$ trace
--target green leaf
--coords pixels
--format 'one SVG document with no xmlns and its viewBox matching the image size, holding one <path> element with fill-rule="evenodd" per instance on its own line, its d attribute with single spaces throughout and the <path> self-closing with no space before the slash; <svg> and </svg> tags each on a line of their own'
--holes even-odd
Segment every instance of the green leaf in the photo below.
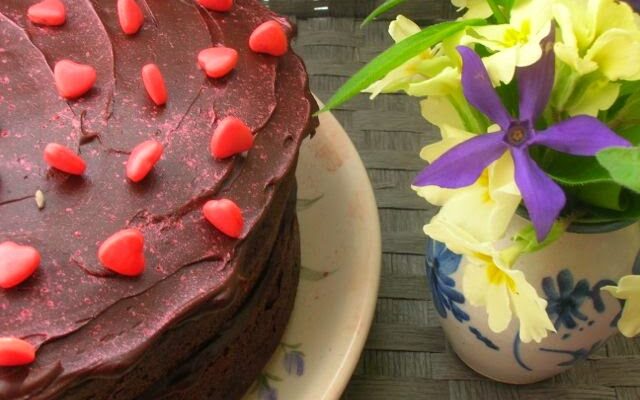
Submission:
<svg viewBox="0 0 640 400">
<path fill-rule="evenodd" d="M 495 0 L 497 4 L 503 7 L 509 12 L 510 12 L 513 7 L 515 0 Z"/>
<path fill-rule="evenodd" d="M 534 226 L 530 224 L 517 233 L 512 239 L 515 242 L 521 244 L 520 253 L 531 253 L 539 251 L 553 243 L 563 235 L 568 225 L 562 221 L 554 223 L 554 224 L 549 234 L 541 243 L 537 241 L 536 233 Z"/>
<path fill-rule="evenodd" d="M 589 157 L 575 156 L 557 152 L 549 151 L 545 153 L 545 162 L 541 164 L 549 176 L 559 183 L 566 186 L 572 186 L 606 182 L 611 182 L 612 178 L 608 171 L 602 166 L 598 162 L 594 157 Z"/>
<path fill-rule="evenodd" d="M 626 97 L 624 104 L 609 123 L 613 128 L 636 126 L 640 125 L 640 92 L 636 91 Z M 640 87 L 636 86 L 630 86 L 632 90 L 640 90 Z"/>
<path fill-rule="evenodd" d="M 620 95 L 621 96 L 629 95 L 637 92 L 640 91 L 640 81 L 624 81 L 621 86 Z"/>
<path fill-rule="evenodd" d="M 387 0 L 375 9 L 372 13 L 368 15 L 362 23 L 360 27 L 363 27 L 375 19 L 379 16 L 394 8 L 407 0 Z"/>
<path fill-rule="evenodd" d="M 315 270 L 302 266 L 300 272 L 300 278 L 303 280 L 315 282 L 315 281 L 319 281 L 326 278 L 336 272 L 336 270 L 330 271 L 319 271 Z"/>
<path fill-rule="evenodd" d="M 448 37 L 460 31 L 469 26 L 485 25 L 486 21 L 479 19 L 445 22 L 433 25 L 397 43 L 376 57 L 347 81 L 331 98 L 319 112 L 325 112 L 335 108 L 347 101 L 375 82 L 381 79 L 388 73 L 406 62 L 423 51 L 432 47 Z"/>
<path fill-rule="evenodd" d="M 602 182 L 600 183 L 590 184 L 582 186 L 576 187 L 570 193 L 583 202 L 590 205 L 612 210 L 623 211 L 627 208 L 626 196 L 627 192 L 619 184 L 612 182 Z"/>
<path fill-rule="evenodd" d="M 284 380 L 278 376 L 265 372 L 262 374 L 269 380 L 277 382 L 281 382 Z"/>
<path fill-rule="evenodd" d="M 506 16 L 498 4 L 500 2 L 497 0 L 487 0 L 488 5 L 489 5 L 498 24 L 504 24 L 508 22 L 508 20 Z"/>
<path fill-rule="evenodd" d="M 622 195 L 624 196 L 624 204 L 625 206 L 623 211 L 618 211 L 587 205 L 581 205 L 579 210 L 585 212 L 585 216 L 576 221 L 576 222 L 593 224 L 596 223 L 605 223 L 625 221 L 635 221 L 640 220 L 640 194 L 629 191 L 625 191 Z"/>
<path fill-rule="evenodd" d="M 297 210 L 298 212 L 306 210 L 310 208 L 314 205 L 324 197 L 324 194 L 323 194 L 311 199 L 303 199 L 299 198 L 297 201 Z"/>
<path fill-rule="evenodd" d="M 638 125 L 623 130 L 619 132 L 619 135 L 625 138 L 631 142 L 634 146 L 640 146 L 640 125 Z"/>
<path fill-rule="evenodd" d="M 608 171 L 615 182 L 640 194 L 640 147 L 632 147 L 630 148 L 610 148 L 600 151 L 596 156 L 597 161 Z"/>
</svg>

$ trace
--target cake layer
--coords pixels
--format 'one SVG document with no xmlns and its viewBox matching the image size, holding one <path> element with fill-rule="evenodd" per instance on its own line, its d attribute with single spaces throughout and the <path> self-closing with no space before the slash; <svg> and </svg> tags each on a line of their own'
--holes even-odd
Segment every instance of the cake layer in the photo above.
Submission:
<svg viewBox="0 0 640 400">
<path fill-rule="evenodd" d="M 247 46 L 249 35 L 263 21 L 277 19 L 292 34 L 292 27 L 253 0 L 237 0 L 230 13 L 210 13 L 188 1 L 142 0 L 146 23 L 137 35 L 129 37 L 120 32 L 114 2 L 81 0 L 67 1 L 68 23 L 58 28 L 37 27 L 25 21 L 25 1 L 3 0 L 0 4 L 0 214 L 0 242 L 12 241 L 37 248 L 42 256 L 41 266 L 34 276 L 14 290 L 0 291 L 0 337 L 20 337 L 38 347 L 36 363 L 26 367 L 0 369 L 0 399 L 52 398 L 85 380 L 103 377 L 109 381 L 131 370 L 166 331 L 204 307 L 230 309 L 229 302 L 240 306 L 250 294 L 272 248 L 291 187 L 291 180 L 301 140 L 314 130 L 313 106 L 302 62 L 292 52 L 278 58 L 252 53 Z M 97 260 L 97 246 L 112 234 L 124 228 L 137 228 L 145 237 L 146 272 L 138 278 L 126 278 L 109 273 Z M 207 149 L 213 128 L 225 116 L 235 116 L 246 122 L 256 134 L 254 147 L 246 154 L 221 161 L 213 159 Z M 75 102 L 64 102 L 56 94 L 51 67 L 63 57 L 95 66 L 99 79 L 89 95 Z M 201 206 L 208 200 L 221 197 L 233 199 L 242 210 L 246 221 L 241 240 L 228 238 L 202 219 Z M 151 137 L 163 143 L 166 154 L 148 178 L 136 185 L 125 180 L 124 164 L 132 147 Z M 229 76 L 216 80 L 207 79 L 196 67 L 197 51 L 217 44 L 235 48 L 239 54 L 239 64 Z M 88 164 L 83 177 L 73 177 L 47 168 L 42 159 L 43 148 L 52 141 L 77 149 Z M 142 88 L 139 77 L 141 67 L 151 61 L 161 66 L 167 85 L 170 100 L 164 109 L 153 105 Z M 40 210 L 32 199 L 37 190 L 44 192 L 46 206 Z"/>
<path fill-rule="evenodd" d="M 76 400 L 123 400 L 149 398 L 157 398 L 161 393 L 190 392 L 196 387 L 215 393 L 241 393 L 248 388 L 269 358 L 278 342 L 288 319 L 296 292 L 300 250 L 296 216 L 296 191 L 293 179 L 288 179 L 284 199 L 278 199 L 273 210 L 284 213 L 281 218 L 271 215 L 252 237 L 243 243 L 241 257 L 234 261 L 236 278 L 242 281 L 230 291 L 223 292 L 193 310 L 155 340 L 135 363 L 126 370 L 113 375 L 87 376 L 85 381 L 54 396 L 49 393 L 35 396 L 36 399 L 49 398 Z M 175 395 L 174 399 L 191 398 L 186 395 Z M 248 355 L 245 350 L 255 348 L 255 354 Z M 158 290 L 171 293 L 171 288 L 166 287 Z M 231 357 L 238 366 L 228 365 Z M 208 268 L 207 263 L 197 268 Z M 245 343 L 255 339 L 255 344 Z M 233 397 L 219 397 L 228 400 Z"/>
<path fill-rule="evenodd" d="M 175 400 L 180 399 L 201 400 L 236 400 L 242 397 L 263 369 L 280 343 L 281 338 L 293 308 L 300 269 L 300 242 L 297 219 L 284 224 L 278 241 L 280 244 L 274 249 L 266 269 L 266 274 L 259 287 L 237 316 L 226 324 L 217 339 L 194 354 L 189 361 L 143 395 L 139 400 Z"/>
</svg>

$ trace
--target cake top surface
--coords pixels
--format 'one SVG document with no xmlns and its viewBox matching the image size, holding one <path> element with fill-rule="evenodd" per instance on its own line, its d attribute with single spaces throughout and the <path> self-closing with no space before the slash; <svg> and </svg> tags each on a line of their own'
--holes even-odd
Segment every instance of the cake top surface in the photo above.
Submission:
<svg viewBox="0 0 640 400">
<path fill-rule="evenodd" d="M 36 361 L 30 366 L 14 368 L 0 367 L 0 399 L 64 384 L 64 380 L 88 370 L 107 370 L 132 362 L 148 342 L 203 300 L 230 289 L 232 272 L 226 267 L 240 244 L 266 213 L 278 183 L 294 167 L 300 142 L 313 128 L 312 107 L 303 64 L 291 51 L 278 57 L 250 50 L 248 43 L 252 32 L 263 23 L 275 20 L 289 37 L 294 33 L 291 25 L 252 0 L 237 0 L 228 12 L 209 11 L 191 1 L 139 0 L 144 20 L 137 34 L 125 35 L 114 1 L 86 0 L 66 1 L 66 21 L 59 27 L 42 26 L 28 21 L 25 0 L 2 0 L 0 6 L 0 243 L 13 242 L 37 249 L 41 258 L 40 267 L 29 279 L 12 289 L 0 289 L 0 337 L 19 337 L 38 349 Z M 107 238 L 124 229 L 134 229 L 144 237 L 145 271 L 136 277 L 124 277 L 105 267 L 98 257 L 98 248 Z M 254 135 L 252 146 L 247 153 L 216 160 L 209 151 L 211 135 L 226 117 L 239 118 Z M 53 70 L 61 59 L 94 67 L 97 77 L 91 89 L 76 100 L 65 101 L 57 91 Z M 203 218 L 202 207 L 208 200 L 225 197 L 241 209 L 244 221 L 239 240 L 222 233 Z M 151 172 L 138 183 L 130 182 L 125 166 L 133 148 L 149 139 L 161 144 L 165 151 Z M 197 55 L 204 49 L 222 46 L 237 51 L 236 67 L 221 78 L 210 79 L 198 68 Z M 52 142 L 76 151 L 86 164 L 86 171 L 78 176 L 59 171 L 43 162 L 43 150 Z M 157 106 L 143 86 L 140 69 L 151 62 L 160 69 L 169 98 L 165 105 Z"/>
</svg>

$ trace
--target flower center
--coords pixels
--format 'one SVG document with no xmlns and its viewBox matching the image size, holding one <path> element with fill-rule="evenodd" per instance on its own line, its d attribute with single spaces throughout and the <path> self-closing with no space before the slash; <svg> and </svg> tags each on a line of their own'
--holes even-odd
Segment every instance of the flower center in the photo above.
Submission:
<svg viewBox="0 0 640 400">
<path fill-rule="evenodd" d="M 505 142 L 510 145 L 518 147 L 522 145 L 529 140 L 531 135 L 530 130 L 525 124 L 518 122 L 514 122 L 509 128 L 506 133 L 504 137 Z"/>
<path fill-rule="evenodd" d="M 491 284 L 498 286 L 506 286 L 509 291 L 516 294 L 517 288 L 516 283 L 511 277 L 496 266 L 492 263 L 487 265 L 486 272 L 488 280 Z"/>
<path fill-rule="evenodd" d="M 526 20 L 521 23 L 520 30 L 513 27 L 510 27 L 505 30 L 503 40 L 504 44 L 508 47 L 513 47 L 519 45 L 523 45 L 528 42 L 531 31 L 530 21 Z"/>
</svg>

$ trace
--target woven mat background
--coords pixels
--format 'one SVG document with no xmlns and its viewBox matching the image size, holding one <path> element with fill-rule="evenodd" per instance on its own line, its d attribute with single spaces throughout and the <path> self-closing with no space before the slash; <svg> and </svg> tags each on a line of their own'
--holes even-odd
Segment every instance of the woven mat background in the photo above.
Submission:
<svg viewBox="0 0 640 400">
<path fill-rule="evenodd" d="M 620 337 L 613 338 L 596 354 L 567 373 L 540 384 L 525 386 L 511 386 L 486 380 L 468 369 L 449 349 L 437 317 L 426 282 L 424 263 L 425 240 L 421 228 L 435 211 L 411 191 L 409 185 L 414 176 L 424 165 L 417 155 L 420 148 L 437 138 L 437 132 L 421 118 L 417 100 L 403 95 L 384 95 L 372 102 L 362 95 L 335 111 L 335 115 L 341 122 L 360 152 L 375 190 L 381 218 L 383 242 L 382 277 L 375 319 L 366 347 L 353 378 L 344 396 L 345 400 L 443 399 L 465 400 L 470 399 L 640 399 L 640 340 L 630 341 Z M 360 30 L 361 19 L 376 5 L 374 0 L 317 0 L 272 0 L 264 2 L 281 13 L 293 16 L 298 25 L 300 35 L 294 48 L 307 61 L 312 89 L 324 102 L 352 74 L 392 43 L 387 33 L 388 21 L 379 21 Z M 405 3 L 398 11 L 423 23 L 446 19 L 454 15 L 447 0 L 416 0 Z"/>
</svg>

